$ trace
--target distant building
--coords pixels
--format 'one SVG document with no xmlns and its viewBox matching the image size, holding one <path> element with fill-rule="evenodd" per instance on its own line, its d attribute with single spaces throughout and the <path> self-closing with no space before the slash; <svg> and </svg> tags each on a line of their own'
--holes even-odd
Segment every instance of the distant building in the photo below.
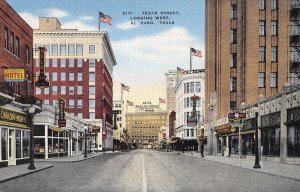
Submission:
<svg viewBox="0 0 300 192">
<path fill-rule="evenodd" d="M 177 81 L 178 75 L 178 71 L 176 70 L 169 70 L 169 72 L 165 74 L 166 76 L 166 84 L 167 102 L 167 110 L 169 114 L 173 111 L 175 111 L 176 107 L 175 98 L 175 88 Z"/>
<path fill-rule="evenodd" d="M 116 129 L 112 132 L 114 132 L 115 148 L 121 148 L 121 145 L 125 145 L 123 144 L 127 142 L 127 135 L 125 123 L 125 110 L 123 101 L 119 100 L 114 100 L 113 103 L 113 112 L 115 116 L 114 119 L 114 124 L 116 127 Z"/>
<path fill-rule="evenodd" d="M 37 75 L 39 72 L 38 47 L 46 47 L 46 74 L 51 85 L 49 88 L 41 89 L 35 88 L 35 95 L 43 101 L 43 104 L 47 104 L 56 107 L 60 98 L 66 100 L 66 111 L 86 120 L 93 125 L 101 127 L 96 134 L 97 139 L 93 144 L 96 150 L 103 150 L 103 144 L 105 148 L 112 148 L 112 131 L 113 103 L 112 99 L 113 95 L 113 82 L 112 78 L 113 72 L 113 67 L 117 65 L 107 32 L 95 31 L 79 31 L 76 29 L 61 29 L 61 25 L 57 18 L 47 17 L 41 17 L 39 20 L 39 29 L 34 29 L 34 43 L 35 47 L 34 58 L 34 70 Z M 102 139 L 103 119 L 103 111 L 106 111 L 105 115 L 106 131 L 106 139 L 104 143 Z"/>
<path fill-rule="evenodd" d="M 140 112 L 126 113 L 126 125 L 128 132 L 129 138 L 129 142 L 133 146 L 140 148 L 154 147 L 154 146 L 158 141 L 158 134 L 160 131 L 161 127 L 166 125 L 167 123 L 167 112 L 165 111 L 147 111 L 145 112 Z"/>
</svg>

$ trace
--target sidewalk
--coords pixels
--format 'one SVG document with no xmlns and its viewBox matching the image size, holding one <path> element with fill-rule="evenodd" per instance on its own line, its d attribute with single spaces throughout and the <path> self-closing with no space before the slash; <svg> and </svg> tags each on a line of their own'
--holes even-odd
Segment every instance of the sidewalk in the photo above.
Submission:
<svg viewBox="0 0 300 192">
<path fill-rule="evenodd" d="M 205 160 L 212 161 L 232 166 L 239 167 L 253 171 L 254 171 L 266 174 L 279 176 L 282 177 L 291 179 L 300 182 L 300 167 L 299 165 L 295 165 L 282 163 L 277 163 L 264 161 L 260 161 L 260 163 L 261 169 L 255 169 L 253 168 L 255 161 L 256 160 L 241 158 L 241 165 L 240 165 L 238 157 L 227 157 L 217 156 L 205 155 L 204 159 L 199 153 L 195 153 L 191 154 L 191 152 L 185 152 L 184 155 L 191 156 Z"/>
</svg>

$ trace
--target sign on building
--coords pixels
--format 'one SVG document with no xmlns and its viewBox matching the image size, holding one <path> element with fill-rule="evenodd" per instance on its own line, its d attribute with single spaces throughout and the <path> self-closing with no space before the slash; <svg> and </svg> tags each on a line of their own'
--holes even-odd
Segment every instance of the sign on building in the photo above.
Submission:
<svg viewBox="0 0 300 192">
<path fill-rule="evenodd" d="M 37 82 L 35 82 L 35 86 L 38 87 L 42 88 L 49 87 L 50 85 L 50 84 L 47 80 L 47 76 L 45 74 L 45 47 L 39 47 L 39 74 Z"/>
<path fill-rule="evenodd" d="M 59 102 L 59 113 L 58 126 L 61 127 L 66 127 L 65 112 L 65 101 L 62 99 L 60 99 Z"/>
<path fill-rule="evenodd" d="M 25 72 L 25 70 L 23 69 L 5 69 L 4 72 L 4 76 L 5 82 L 24 82 Z"/>
</svg>

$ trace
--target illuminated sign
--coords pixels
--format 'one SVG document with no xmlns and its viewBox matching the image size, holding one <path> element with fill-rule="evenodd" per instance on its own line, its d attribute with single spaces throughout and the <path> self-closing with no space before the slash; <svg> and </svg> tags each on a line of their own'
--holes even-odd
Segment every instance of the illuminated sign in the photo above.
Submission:
<svg viewBox="0 0 300 192">
<path fill-rule="evenodd" d="M 11 126 L 23 128 L 27 128 L 26 122 L 27 122 L 26 114 L 21 113 L 13 111 L 0 107 L 0 122 L 1 124 Z"/>
<path fill-rule="evenodd" d="M 4 76 L 5 82 L 24 82 L 25 72 L 25 70 L 23 69 L 5 69 L 4 72 Z"/>
<path fill-rule="evenodd" d="M 50 84 L 47 80 L 47 76 L 45 74 L 45 47 L 39 47 L 39 62 L 40 74 L 39 72 L 38 80 L 35 84 L 36 87 L 42 87 L 40 88 L 49 87 L 50 85 Z"/>
<path fill-rule="evenodd" d="M 58 126 L 60 127 L 64 127 L 66 126 L 65 113 L 65 101 L 62 99 L 60 99 L 59 102 L 59 113 Z"/>
</svg>

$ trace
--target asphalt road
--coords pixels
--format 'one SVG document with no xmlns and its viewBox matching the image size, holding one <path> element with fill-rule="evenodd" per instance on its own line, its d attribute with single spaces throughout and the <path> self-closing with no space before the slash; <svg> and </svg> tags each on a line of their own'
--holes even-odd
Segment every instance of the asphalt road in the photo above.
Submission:
<svg viewBox="0 0 300 192">
<path fill-rule="evenodd" d="M 270 191 L 287 192 L 296 192 L 300 191 L 300 183 L 289 179 L 274 176 L 213 162 L 189 156 L 179 155 L 175 153 L 150 150 L 133 150 L 135 151 L 113 154 L 107 154 L 91 159 L 74 163 L 56 163 L 53 168 L 0 184 L 0 192 L 19 192 L 28 191 L 33 192 L 37 191 L 46 192 L 68 192 L 95 191 L 100 192 L 104 191 L 115 192 L 121 191 L 134 192 L 163 192 L 167 191 L 174 192 L 202 191 L 205 192 L 214 191 L 230 192 L 237 191 L 242 192 L 247 191 L 257 191 L 266 192 Z"/>
</svg>

